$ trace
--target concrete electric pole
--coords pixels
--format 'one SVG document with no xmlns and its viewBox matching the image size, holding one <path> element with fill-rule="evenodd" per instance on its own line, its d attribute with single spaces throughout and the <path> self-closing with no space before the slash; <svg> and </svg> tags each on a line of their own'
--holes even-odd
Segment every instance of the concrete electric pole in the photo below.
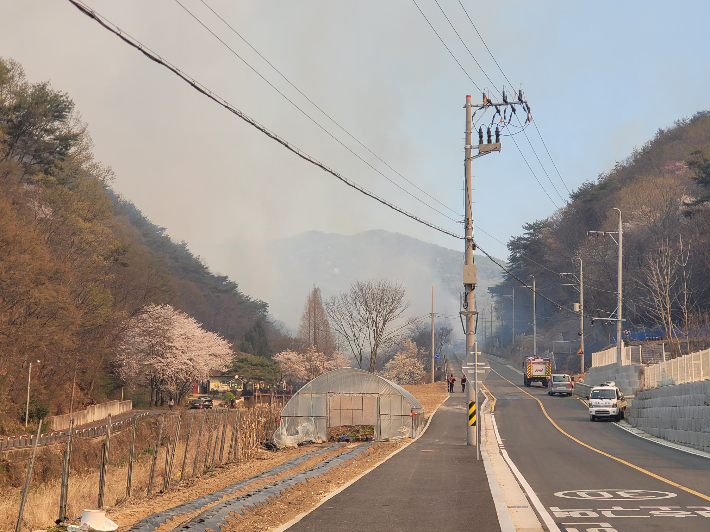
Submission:
<svg viewBox="0 0 710 532">
<path fill-rule="evenodd" d="M 619 239 L 618 244 L 618 276 L 617 285 L 618 289 L 617 312 L 617 347 L 616 351 L 617 355 L 617 365 L 619 366 L 623 365 L 622 355 L 623 353 L 623 334 L 622 311 L 622 255 L 623 239 L 622 216 L 620 209 L 613 208 L 619 212 L 619 218 L 618 235 Z"/>
<path fill-rule="evenodd" d="M 533 355 L 536 359 L 537 355 L 537 346 L 536 323 L 536 291 L 535 278 L 536 277 L 532 276 L 533 284 L 532 283 L 533 299 Z"/>
<path fill-rule="evenodd" d="M 592 326 L 595 321 L 617 321 L 616 362 L 618 366 L 623 366 L 623 326 L 622 305 L 623 301 L 622 296 L 623 281 L 622 274 L 623 237 L 622 214 L 620 208 L 612 208 L 619 212 L 619 219 L 618 232 L 587 231 L 587 236 L 596 235 L 610 236 L 613 241 L 613 235 L 618 233 L 618 242 L 614 240 L 618 248 L 617 281 L 617 301 L 616 318 L 592 318 Z"/>
<path fill-rule="evenodd" d="M 583 262 L 580 257 L 580 323 L 580 339 L 581 361 L 581 373 L 584 373 L 585 352 L 584 341 L 584 303 L 583 280 Z"/>
<path fill-rule="evenodd" d="M 434 286 L 432 286 L 432 300 L 431 323 L 431 383 L 433 384 L 435 380 L 435 334 L 434 311 Z"/>
</svg>

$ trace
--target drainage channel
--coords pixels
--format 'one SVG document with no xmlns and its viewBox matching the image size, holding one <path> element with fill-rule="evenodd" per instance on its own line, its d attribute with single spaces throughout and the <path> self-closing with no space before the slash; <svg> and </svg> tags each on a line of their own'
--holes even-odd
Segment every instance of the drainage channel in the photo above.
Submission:
<svg viewBox="0 0 710 532">
<path fill-rule="evenodd" d="M 257 508 L 265 506 L 275 499 L 281 492 L 309 479 L 322 475 L 335 467 L 355 458 L 367 449 L 373 443 L 365 443 L 354 448 L 326 459 L 316 465 L 312 468 L 263 486 L 243 495 L 225 501 L 207 510 L 181 526 L 179 530 L 188 530 L 196 532 L 203 532 L 208 529 L 220 530 L 220 525 L 227 524 L 226 519 L 231 512 L 243 516 Z"/>
<path fill-rule="evenodd" d="M 255 481 L 278 475 L 312 458 L 335 450 L 343 446 L 343 442 L 309 452 L 288 460 L 269 470 L 216 491 L 196 498 L 185 503 L 161 512 L 150 515 L 134 525 L 126 532 L 151 532 L 169 520 L 186 513 L 194 512 L 207 505 L 218 501 L 223 497 L 240 491 Z"/>
</svg>

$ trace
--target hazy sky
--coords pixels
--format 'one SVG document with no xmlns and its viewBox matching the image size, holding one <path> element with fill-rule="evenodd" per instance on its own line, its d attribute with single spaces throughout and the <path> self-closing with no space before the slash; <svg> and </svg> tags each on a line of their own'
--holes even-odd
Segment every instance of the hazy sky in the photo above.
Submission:
<svg viewBox="0 0 710 532">
<path fill-rule="evenodd" d="M 349 234 L 376 228 L 399 232 L 457 250 L 462 242 L 420 225 L 363 196 L 300 159 L 130 47 L 63 0 L 0 0 L 0 56 L 20 61 L 30 81 L 50 80 L 54 88 L 69 93 L 90 129 L 98 159 L 115 169 L 114 187 L 177 240 L 183 240 L 214 269 L 237 280 L 257 264 L 246 252 L 240 262 L 224 249 L 257 245 L 312 229 Z M 514 88 L 522 84 L 538 127 L 569 190 L 607 170 L 673 121 L 707 108 L 710 2 L 599 1 L 595 2 L 538 1 L 462 2 Z M 250 1 L 204 0 L 297 87 L 389 165 L 454 211 L 462 212 L 464 106 L 466 93 L 480 102 L 480 93 L 443 46 L 412 0 L 368 1 Z M 175 0 L 86 0 L 86 4 L 271 130 L 367 189 L 448 230 L 461 232 L 461 226 L 411 198 L 351 154 L 296 109 L 193 19 Z M 550 216 L 563 203 L 549 180 L 565 198 L 568 194 L 534 126 L 515 138 L 528 163 L 554 202 L 549 200 L 511 139 L 503 138 L 503 151 L 474 161 L 475 224 L 504 242 L 519 232 L 523 223 Z M 281 78 L 199 0 L 179 0 L 274 85 L 335 136 L 401 186 L 456 219 L 456 215 L 414 189 L 334 125 Z M 499 90 L 506 82 L 456 0 L 438 0 L 468 47 Z M 415 0 L 476 84 L 493 87 L 465 49 L 433 0 Z M 501 258 L 507 255 L 504 245 L 477 231 L 479 245 Z"/>
</svg>

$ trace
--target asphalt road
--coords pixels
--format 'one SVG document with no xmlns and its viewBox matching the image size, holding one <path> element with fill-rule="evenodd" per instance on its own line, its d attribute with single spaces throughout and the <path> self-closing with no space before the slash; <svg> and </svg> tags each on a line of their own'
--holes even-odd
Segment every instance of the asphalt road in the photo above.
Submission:
<svg viewBox="0 0 710 532">
<path fill-rule="evenodd" d="M 710 460 L 638 438 L 609 421 L 590 422 L 586 405 L 575 397 L 548 396 L 545 389 L 538 384 L 526 389 L 522 383 L 522 376 L 506 366 L 491 362 L 492 370 L 485 383 L 496 399 L 494 415 L 502 442 L 510 458 L 538 497 L 544 509 L 562 532 L 596 532 L 671 531 L 706 532 L 710 530 Z M 550 417 L 566 435 L 556 428 L 543 412 L 535 398 L 539 399 Z"/>
<path fill-rule="evenodd" d="M 451 396 L 437 411 L 423 436 L 306 516 L 288 530 L 295 532 L 338 530 L 356 530 L 398 532 L 433 531 L 461 532 L 473 530 L 484 532 L 500 532 L 500 527 L 484 468 L 484 462 L 476 460 L 475 447 L 466 445 L 466 426 L 467 412 L 464 394 L 459 392 Z"/>
</svg>

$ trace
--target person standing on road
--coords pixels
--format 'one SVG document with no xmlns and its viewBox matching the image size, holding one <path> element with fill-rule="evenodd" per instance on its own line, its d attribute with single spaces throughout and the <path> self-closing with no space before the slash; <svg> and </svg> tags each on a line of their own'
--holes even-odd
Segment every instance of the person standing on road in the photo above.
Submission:
<svg viewBox="0 0 710 532">
<path fill-rule="evenodd" d="M 454 384 L 456 381 L 456 380 L 453 375 L 454 374 L 450 374 L 448 381 L 449 389 L 449 393 L 453 393 L 454 391 Z"/>
<path fill-rule="evenodd" d="M 173 398 L 171 397 L 168 402 L 169 410 L 171 411 L 173 410 L 174 402 Z"/>
<path fill-rule="evenodd" d="M 462 374 L 460 381 L 462 389 L 462 393 L 465 393 L 465 389 L 467 381 L 465 374 Z"/>
</svg>

